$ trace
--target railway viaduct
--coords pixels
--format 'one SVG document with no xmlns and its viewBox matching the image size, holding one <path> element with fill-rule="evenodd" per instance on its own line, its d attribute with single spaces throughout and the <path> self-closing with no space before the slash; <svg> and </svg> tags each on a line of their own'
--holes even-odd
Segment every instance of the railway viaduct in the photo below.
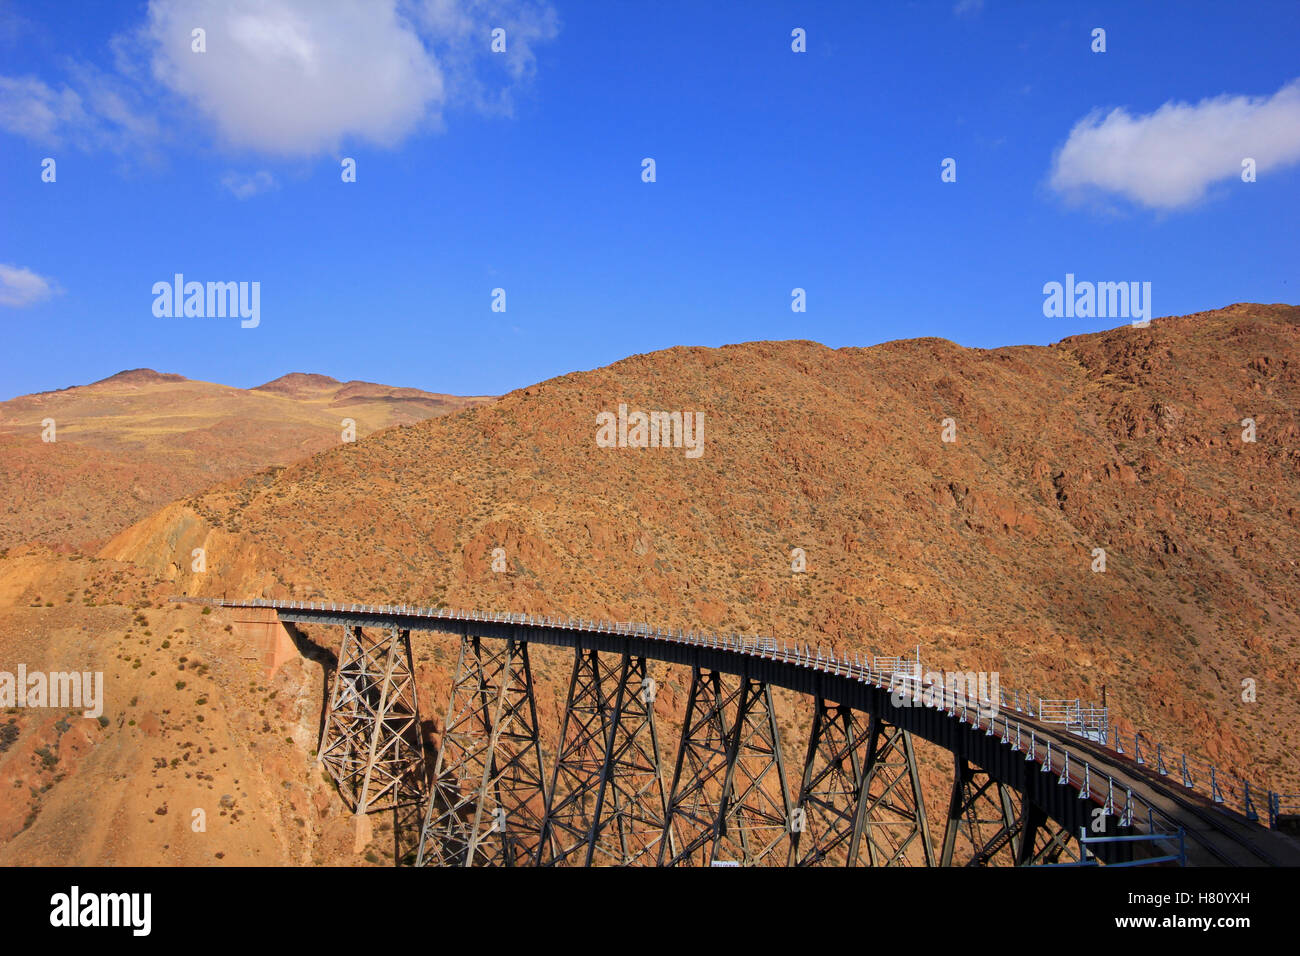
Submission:
<svg viewBox="0 0 1300 956">
<path fill-rule="evenodd" d="M 284 623 L 342 627 L 343 641 L 329 694 L 319 757 L 353 810 L 360 814 L 391 810 L 419 823 L 418 863 L 424 865 L 936 865 L 1039 864 L 1300 865 L 1300 841 L 1260 823 L 1257 801 L 1274 805 L 1278 797 L 1172 756 L 1136 734 L 1126 749 L 1120 734 L 1059 723 L 1024 695 L 979 700 L 923 681 L 899 659 L 847 657 L 774 640 L 542 616 L 324 602 L 242 601 L 175 598 L 242 610 L 272 611 Z M 412 632 L 456 641 L 458 658 L 440 746 L 433 761 L 425 753 L 411 652 Z M 542 745 L 528 648 L 536 644 L 572 648 L 573 658 L 560 738 Z M 952 753 L 953 770 L 944 819 L 929 821 L 912 741 L 921 738 Z M 689 670 L 690 692 L 678 740 L 664 740 L 656 720 L 656 669 Z M 811 698 L 814 714 L 805 740 L 781 739 L 771 689 L 780 687 Z"/>
</svg>

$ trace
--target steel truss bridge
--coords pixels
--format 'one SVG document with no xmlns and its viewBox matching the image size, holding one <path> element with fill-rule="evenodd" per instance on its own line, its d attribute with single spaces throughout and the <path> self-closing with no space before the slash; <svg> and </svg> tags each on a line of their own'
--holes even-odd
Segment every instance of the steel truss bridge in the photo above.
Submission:
<svg viewBox="0 0 1300 956">
<path fill-rule="evenodd" d="M 1009 707 L 964 697 L 896 667 L 756 637 L 727 636 L 529 615 L 332 603 L 174 598 L 228 608 L 273 608 L 283 623 L 343 627 L 343 639 L 326 708 L 319 758 L 356 814 L 389 811 L 419 839 L 411 854 L 420 865 L 988 865 L 1177 863 L 1223 865 L 1300 865 L 1300 842 L 1223 806 L 1216 783 L 1210 800 L 1170 777 L 1163 764 L 1124 752 L 1117 732 L 1114 748 L 1034 715 L 1027 700 Z M 412 631 L 457 638 L 459 651 L 436 760 L 427 760 L 411 650 Z M 542 743 L 529 653 L 532 644 L 574 649 L 559 741 Z M 917 736 L 952 753 L 953 769 L 944 818 L 931 830 L 913 743 Z M 658 727 L 656 667 L 688 668 L 691 686 L 675 749 Z M 812 698 L 813 716 L 806 740 L 782 738 L 771 689 L 780 687 Z"/>
</svg>

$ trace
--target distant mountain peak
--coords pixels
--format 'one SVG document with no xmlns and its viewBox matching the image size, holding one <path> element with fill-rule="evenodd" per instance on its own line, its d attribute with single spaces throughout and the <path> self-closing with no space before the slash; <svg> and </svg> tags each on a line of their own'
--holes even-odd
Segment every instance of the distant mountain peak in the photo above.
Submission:
<svg viewBox="0 0 1300 956">
<path fill-rule="evenodd" d="M 341 383 L 334 378 L 324 375 L 312 373 L 293 372 L 284 375 L 274 380 L 255 387 L 254 391 L 267 391 L 277 393 L 295 393 L 305 389 L 322 389 L 338 387 Z"/>
<path fill-rule="evenodd" d="M 106 378 L 90 383 L 93 385 L 110 384 L 151 384 L 167 382 L 186 382 L 185 376 L 173 373 L 161 373 L 149 368 L 138 368 L 129 370 L 124 370 Z"/>
</svg>

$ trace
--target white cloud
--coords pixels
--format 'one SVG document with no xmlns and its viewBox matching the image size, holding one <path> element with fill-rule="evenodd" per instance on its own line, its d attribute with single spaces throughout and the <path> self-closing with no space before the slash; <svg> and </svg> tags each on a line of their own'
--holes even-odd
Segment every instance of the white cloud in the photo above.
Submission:
<svg viewBox="0 0 1300 956">
<path fill-rule="evenodd" d="M 979 13 L 983 7 L 983 0 L 958 0 L 953 9 L 954 14 L 958 16 L 973 15 Z"/>
<path fill-rule="evenodd" d="M 155 78 L 198 110 L 228 144 L 268 154 L 294 156 L 337 150 L 346 138 L 392 147 L 416 130 L 439 123 L 443 106 L 450 102 L 509 112 L 511 87 L 530 80 L 535 68 L 534 42 L 556 35 L 556 17 L 549 5 L 525 0 L 425 0 L 413 3 L 384 0 L 151 0 L 145 35 L 152 49 L 151 62 Z M 495 25 L 507 29 L 507 54 L 493 58 L 489 51 L 490 31 Z M 488 93 L 495 86 L 478 75 L 495 67 L 504 74 L 504 90 Z M 193 53 L 190 34 L 196 26 L 205 29 L 206 53 Z"/>
<path fill-rule="evenodd" d="M 21 307 L 33 304 L 48 298 L 58 291 L 52 282 L 29 269 L 13 265 L 0 263 L 0 306 Z"/>
<path fill-rule="evenodd" d="M 252 174 L 244 174 L 236 172 L 228 172 L 221 179 L 221 184 L 240 200 L 248 199 L 255 195 L 273 189 L 276 185 L 274 177 L 267 170 L 260 170 Z"/>
<path fill-rule="evenodd" d="M 9 45 L 18 42 L 22 35 L 30 31 L 32 25 L 30 21 L 16 13 L 8 0 L 0 0 L 0 45 Z"/>
<path fill-rule="evenodd" d="M 112 73 L 85 63 L 71 63 L 66 83 L 57 86 L 38 77 L 0 77 L 0 128 L 52 146 L 67 141 L 86 149 L 107 148 L 117 152 L 191 139 L 191 127 L 202 127 L 211 139 L 230 147 L 271 156 L 300 157 L 335 152 L 346 142 L 359 141 L 392 148 L 420 129 L 441 127 L 442 110 L 450 105 L 509 115 L 515 91 L 531 81 L 536 71 L 535 45 L 558 34 L 558 18 L 546 0 L 150 0 L 144 24 L 109 39 Z M 491 29 L 506 29 L 507 53 L 490 53 Z M 192 50 L 192 30 L 204 29 L 206 52 Z"/>
<path fill-rule="evenodd" d="M 152 143 L 159 135 L 158 122 L 133 103 L 138 96 L 114 78 L 87 66 L 73 66 L 72 73 L 75 86 L 85 91 L 84 95 L 66 83 L 58 89 L 36 77 L 0 77 L 0 128 L 51 147 L 69 144 L 86 151 L 104 149 L 120 153 L 133 146 L 140 147 Z"/>
<path fill-rule="evenodd" d="M 335 149 L 347 135 L 389 147 L 410 133 L 443 98 L 443 75 L 410 25 L 397 12 L 394 0 L 380 2 L 295 0 L 151 0 L 147 33 L 153 45 L 152 66 L 155 78 L 195 106 L 229 144 L 271 154 L 304 155 Z M 206 53 L 191 50 L 191 31 L 198 26 L 206 30 Z"/>
<path fill-rule="evenodd" d="M 1254 158 L 1259 175 L 1300 161 L 1300 80 L 1294 80 L 1269 97 L 1221 96 L 1191 104 L 1170 102 L 1149 114 L 1134 116 L 1120 107 L 1104 115 L 1096 110 L 1076 124 L 1054 158 L 1050 181 L 1057 191 L 1074 196 L 1093 190 L 1117 194 L 1150 208 L 1170 209 L 1188 205 L 1200 200 L 1213 182 L 1240 177 L 1243 158 Z"/>
<path fill-rule="evenodd" d="M 461 103 L 486 112 L 513 113 L 513 89 L 530 81 L 536 73 L 535 46 L 559 35 L 559 20 L 554 8 L 545 2 L 525 0 L 424 0 L 417 8 L 419 21 L 434 42 L 447 77 L 448 101 Z M 489 53 L 492 29 L 505 30 L 506 51 L 502 54 Z M 503 69 L 509 78 L 509 83 L 497 85 L 487 79 Z"/>
<path fill-rule="evenodd" d="M 65 86 L 62 90 L 56 90 L 37 77 L 0 77 L 0 128 L 33 139 L 53 139 L 60 129 L 70 123 L 85 124 L 88 120 L 80 95 Z"/>
</svg>

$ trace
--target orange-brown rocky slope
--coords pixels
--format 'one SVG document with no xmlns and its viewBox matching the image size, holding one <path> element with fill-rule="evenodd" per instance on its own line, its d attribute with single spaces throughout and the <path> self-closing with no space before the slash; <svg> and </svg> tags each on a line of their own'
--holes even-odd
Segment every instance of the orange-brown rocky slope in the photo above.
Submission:
<svg viewBox="0 0 1300 956">
<path fill-rule="evenodd" d="M 170 579 L 177 594 L 320 597 L 545 612 L 749 631 L 893 654 L 920 645 L 926 666 L 997 670 L 1003 681 L 1059 696 L 1107 697 L 1125 724 L 1285 788 L 1300 789 L 1291 742 L 1300 736 L 1300 694 L 1292 678 L 1300 661 L 1300 527 L 1300 307 L 1239 305 L 1065 340 L 1052 346 L 977 350 L 932 338 L 837 350 L 804 341 L 668 349 L 515 391 L 496 403 L 381 433 L 174 503 L 117 536 L 100 553 Z M 681 448 L 598 448 L 595 416 L 622 404 L 636 409 L 703 413 L 704 453 L 690 458 Z M 191 573 L 189 554 L 207 548 L 207 573 Z M 806 552 L 807 571 L 791 573 L 794 548 Z M 492 571 L 496 548 L 504 549 L 507 571 Z M 954 420 L 956 442 L 943 442 L 944 419 Z M 1255 421 L 1255 442 L 1242 441 L 1245 418 Z M 1256 699 L 1242 700 L 1246 680 L 1255 683 Z"/>
<path fill-rule="evenodd" d="M 178 375 L 137 368 L 89 385 L 19 397 L 0 405 L 0 549 L 26 540 L 73 547 L 93 547 L 167 503 L 218 482 L 312 454 L 343 440 L 344 419 L 351 419 L 358 437 L 385 427 L 413 422 L 488 401 L 360 382 L 341 383 L 325 376 L 295 373 L 250 390 L 188 380 Z"/>
</svg>

